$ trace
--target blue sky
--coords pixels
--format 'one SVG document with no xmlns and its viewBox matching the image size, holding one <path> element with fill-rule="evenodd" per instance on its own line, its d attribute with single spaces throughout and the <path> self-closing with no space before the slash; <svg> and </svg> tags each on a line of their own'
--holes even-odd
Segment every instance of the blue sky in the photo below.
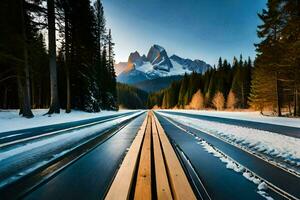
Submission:
<svg viewBox="0 0 300 200">
<path fill-rule="evenodd" d="M 154 44 L 158 44 L 165 47 L 169 55 L 176 54 L 182 57 L 194 59 L 201 59 L 211 64 L 216 64 L 220 56 L 227 58 L 231 61 L 234 55 L 238 56 L 242 53 L 246 57 L 248 56 L 255 57 L 255 50 L 253 43 L 257 42 L 256 30 L 257 26 L 260 22 L 256 14 L 266 7 L 266 0 L 102 0 L 107 21 L 107 27 L 112 29 L 113 38 L 115 43 L 116 62 L 127 61 L 129 54 L 136 50 L 143 54 L 147 54 L 150 47 Z"/>
</svg>

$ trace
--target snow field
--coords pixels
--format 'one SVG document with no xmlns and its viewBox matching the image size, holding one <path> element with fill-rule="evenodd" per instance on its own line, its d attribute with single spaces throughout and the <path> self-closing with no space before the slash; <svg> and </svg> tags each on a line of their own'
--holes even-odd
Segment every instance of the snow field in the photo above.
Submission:
<svg viewBox="0 0 300 200">
<path fill-rule="evenodd" d="M 231 125 L 203 120 L 190 118 L 176 115 L 172 115 L 159 112 L 161 114 L 174 120 L 194 128 L 222 139 L 232 144 L 249 151 L 255 154 L 259 154 L 269 161 L 279 165 L 290 170 L 299 175 L 300 173 L 300 139 L 279 134 L 271 132 L 248 128 Z"/>
<path fill-rule="evenodd" d="M 67 114 L 63 109 L 60 114 L 44 115 L 49 110 L 45 109 L 32 109 L 34 116 L 36 117 L 29 119 L 19 116 L 18 110 L 0 110 L 0 136 L 2 131 L 4 132 L 17 130 L 36 127 L 49 125 L 68 122 L 76 121 L 81 120 L 95 118 L 103 116 L 107 116 L 116 115 L 122 113 L 132 112 L 132 110 L 109 111 L 102 111 L 98 113 L 89 113 L 81 111 L 72 110 L 72 112 Z"/>
<path fill-rule="evenodd" d="M 5 175 L 12 170 L 17 170 L 12 174 L 0 180 L 0 188 L 7 184 L 12 182 L 20 178 L 33 171 L 57 158 L 66 154 L 74 149 L 99 135 L 99 133 L 107 130 L 131 118 L 140 114 L 142 112 L 139 112 L 132 115 L 123 117 L 109 121 L 89 127 L 84 128 L 77 130 L 70 131 L 56 135 L 50 137 L 42 138 L 29 142 L 25 142 L 24 144 L 6 148 L 0 150 L 0 176 Z"/>
<path fill-rule="evenodd" d="M 190 135 L 194 137 L 197 142 L 197 144 L 201 145 L 204 150 L 216 157 L 222 162 L 226 164 L 226 168 L 230 170 L 232 170 L 243 175 L 243 177 L 257 185 L 257 193 L 264 197 L 265 199 L 269 200 L 273 200 L 273 199 L 266 191 L 268 188 L 267 184 L 262 180 L 255 174 L 224 153 L 218 149 L 211 145 L 201 138 L 190 132 L 184 129 L 170 121 L 172 123 L 179 128 L 183 130 L 189 134 Z M 189 161 L 187 157 L 186 159 Z"/>
<path fill-rule="evenodd" d="M 235 112 L 229 111 L 225 111 L 205 110 L 168 110 L 166 111 L 184 113 L 201 115 L 208 116 L 219 117 L 233 119 L 243 120 L 256 122 L 260 122 L 279 125 L 287 126 L 296 127 L 300 128 L 300 118 L 289 118 L 285 117 L 265 116 L 261 115 L 260 112 L 254 111 L 247 111 L 239 112 L 233 111 Z"/>
</svg>

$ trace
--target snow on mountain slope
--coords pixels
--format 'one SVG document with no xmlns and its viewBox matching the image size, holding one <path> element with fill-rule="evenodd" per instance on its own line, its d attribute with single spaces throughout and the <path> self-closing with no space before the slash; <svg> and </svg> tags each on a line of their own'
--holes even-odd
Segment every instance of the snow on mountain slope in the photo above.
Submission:
<svg viewBox="0 0 300 200">
<path fill-rule="evenodd" d="M 171 59 L 171 62 L 173 66 L 173 69 L 170 73 L 170 75 L 181 75 L 186 73 L 189 74 L 193 72 L 189 70 L 190 69 L 185 68 L 177 62 Z"/>
<path fill-rule="evenodd" d="M 187 70 L 190 71 L 195 71 L 195 72 L 203 74 L 204 73 L 211 67 L 210 65 L 205 63 L 204 61 L 196 59 L 197 60 L 185 59 L 180 57 L 176 55 L 173 55 L 169 58 L 173 61 L 179 64 L 182 68 Z"/>
<path fill-rule="evenodd" d="M 143 65 L 137 67 L 136 70 L 146 73 L 146 74 L 151 72 L 152 70 L 153 72 L 153 66 L 150 62 L 147 62 L 143 63 Z"/>
<path fill-rule="evenodd" d="M 143 81 L 149 80 L 153 80 L 158 78 L 174 76 L 183 75 L 186 73 L 189 74 L 193 72 L 199 73 L 203 74 L 212 67 L 203 61 L 199 60 L 195 60 L 185 59 L 180 57 L 176 55 L 169 57 L 165 49 L 158 45 L 153 45 L 148 52 L 147 56 L 144 55 L 142 56 L 136 51 L 130 54 L 127 64 L 127 68 L 122 71 L 117 77 L 117 81 L 123 83 L 132 84 Z"/>
<path fill-rule="evenodd" d="M 144 62 L 144 64 L 140 66 L 137 66 L 134 71 L 131 72 L 131 75 L 137 71 L 142 72 L 146 75 L 147 79 L 151 79 L 155 78 L 171 76 L 173 76 L 182 75 L 186 73 L 188 74 L 193 72 L 189 70 L 182 68 L 182 66 L 174 61 L 172 59 L 171 62 L 173 67 L 168 70 L 170 71 L 160 69 L 154 70 L 153 69 L 153 65 L 149 62 Z M 165 68 L 167 68 L 166 66 Z"/>
</svg>

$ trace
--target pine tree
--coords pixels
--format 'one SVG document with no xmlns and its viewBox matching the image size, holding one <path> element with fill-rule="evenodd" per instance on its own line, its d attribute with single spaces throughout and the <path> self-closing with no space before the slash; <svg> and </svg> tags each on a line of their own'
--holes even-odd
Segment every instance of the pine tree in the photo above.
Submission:
<svg viewBox="0 0 300 200">
<path fill-rule="evenodd" d="M 237 58 L 234 56 L 232 63 L 233 74 L 234 73 L 235 73 L 239 65 Z"/>
<path fill-rule="evenodd" d="M 109 84 L 109 92 L 112 96 L 111 105 L 110 105 L 112 109 L 116 110 L 118 107 L 116 104 L 116 97 L 117 99 L 116 92 L 116 76 L 114 68 L 114 55 L 115 57 L 114 50 L 114 45 L 115 45 L 112 41 L 111 29 L 109 29 L 109 33 L 107 38 L 108 46 L 108 65 L 109 79 L 110 77 Z"/>
<path fill-rule="evenodd" d="M 23 0 L 21 0 L 20 7 L 20 11 L 21 31 L 21 36 L 23 43 L 23 52 L 25 81 L 24 88 L 20 91 L 24 91 L 22 92 L 23 98 L 23 104 L 21 114 L 25 117 L 29 118 L 33 117 L 33 114 L 31 110 L 31 101 L 30 92 L 31 94 L 30 87 L 30 79 L 28 57 L 28 52 L 26 28 L 25 29 L 26 25 L 25 18 L 27 14 L 25 10 L 24 9 L 24 4 Z"/>
<path fill-rule="evenodd" d="M 197 73 L 193 72 L 189 77 L 189 84 L 187 90 L 187 98 L 185 102 L 185 105 L 189 104 L 189 103 L 191 100 L 196 91 L 200 88 L 200 77 Z"/>
<path fill-rule="evenodd" d="M 219 57 L 217 68 L 219 69 L 223 67 L 223 62 L 221 57 Z"/>
<path fill-rule="evenodd" d="M 96 21 L 96 29 L 97 47 L 97 56 L 100 56 L 101 54 L 102 48 L 104 45 L 106 38 L 106 21 L 104 15 L 104 11 L 103 6 L 101 0 L 96 0 L 94 4 Z"/>
<path fill-rule="evenodd" d="M 66 87 L 65 85 L 66 93 L 67 94 L 64 94 L 66 98 L 66 113 L 70 113 L 72 105 L 71 104 L 71 74 L 70 76 L 71 72 L 70 73 L 71 67 L 71 43 L 72 39 L 71 30 L 71 20 L 70 15 L 71 13 L 69 0 L 60 0 L 59 3 L 59 7 L 62 11 L 64 18 L 63 23 L 64 25 L 63 30 L 59 31 L 64 35 L 64 41 L 63 45 L 64 49 L 64 61 L 65 77 Z"/>
<path fill-rule="evenodd" d="M 101 70 L 102 80 L 101 95 L 101 99 L 102 105 L 100 106 L 104 109 L 108 109 L 108 102 L 109 102 L 107 94 L 108 90 L 107 86 L 109 85 L 109 75 L 107 66 L 108 66 L 107 56 L 107 52 L 105 44 L 102 50 L 101 61 Z"/>
<path fill-rule="evenodd" d="M 277 109 L 277 116 L 281 116 L 281 108 L 282 104 L 281 99 L 281 90 L 279 81 L 280 75 L 280 67 L 281 55 L 283 51 L 282 46 L 279 41 L 281 36 L 280 32 L 281 32 L 283 22 L 280 14 L 279 5 L 279 0 L 269 0 L 267 6 L 268 6 L 268 10 L 263 9 L 262 14 L 259 14 L 260 19 L 263 21 L 263 25 L 258 26 L 258 36 L 263 40 L 258 44 L 256 46 L 256 50 L 258 54 L 255 64 L 253 75 L 251 93 L 251 103 L 253 107 L 263 107 L 270 106 Z"/>
<path fill-rule="evenodd" d="M 205 94 L 205 106 L 207 107 L 211 106 L 211 102 L 215 94 L 216 90 L 216 84 L 217 78 L 216 73 L 217 73 L 215 69 L 211 71 L 211 75 L 209 79 L 208 80 L 208 88 L 206 93 Z"/>
<path fill-rule="evenodd" d="M 169 104 L 168 108 L 172 108 L 176 106 L 178 104 L 178 100 L 179 92 L 181 86 L 181 82 L 175 81 L 177 82 L 173 82 L 168 90 L 169 92 L 169 97 L 168 101 L 169 100 L 168 104 Z"/>
<path fill-rule="evenodd" d="M 179 89 L 178 105 L 180 107 L 184 106 L 187 98 L 187 90 L 189 81 L 188 78 L 187 74 L 185 74 L 181 82 L 180 91 Z"/>
<path fill-rule="evenodd" d="M 251 84 L 252 70 L 252 62 L 250 57 L 248 57 L 248 61 L 246 63 L 245 61 L 244 68 L 243 76 L 244 78 L 244 108 L 248 108 L 249 106 L 249 100 L 251 88 Z"/>
<path fill-rule="evenodd" d="M 70 56 L 70 62 L 72 69 L 70 76 L 71 84 L 71 90 L 73 107 L 79 109 L 91 112 L 95 112 L 100 110 L 100 98 L 98 94 L 99 90 L 97 78 L 96 73 L 97 59 L 97 49 L 96 26 L 95 28 L 96 21 L 93 8 L 91 6 L 89 0 L 83 0 L 81 1 L 69 1 L 70 11 L 70 33 L 71 37 Z"/>
<path fill-rule="evenodd" d="M 286 20 L 286 24 L 282 31 L 281 40 L 282 45 L 283 43 L 284 49 L 284 54 L 282 68 L 289 74 L 284 77 L 283 83 L 285 87 L 285 91 L 291 91 L 284 95 L 287 96 L 288 104 L 293 103 L 294 108 L 293 112 L 295 117 L 300 115 L 300 104 L 299 100 L 300 90 L 300 54 L 299 56 L 300 48 L 300 25 L 299 27 L 300 21 L 300 4 L 299 0 L 284 1 L 282 0 L 283 4 L 282 9 L 282 14 Z"/>
<path fill-rule="evenodd" d="M 104 46 L 106 43 L 106 33 L 105 20 L 103 6 L 101 1 L 97 0 L 94 4 L 95 13 L 96 21 L 95 27 L 96 29 L 96 38 L 97 42 L 96 49 L 96 72 L 97 82 L 99 90 L 98 93 L 100 97 L 101 107 L 101 108 L 106 109 L 108 108 L 104 105 L 106 100 L 105 97 L 106 89 L 107 85 L 106 80 L 106 66 L 107 68 L 106 57 L 105 60 L 102 56 L 103 51 L 106 46 Z M 105 52 L 106 54 L 106 49 Z"/>
<path fill-rule="evenodd" d="M 235 62 L 235 72 L 234 74 L 231 88 L 232 92 L 236 94 L 237 102 L 237 106 L 240 108 L 245 108 L 245 100 L 246 96 L 245 87 L 246 83 L 245 82 L 244 72 L 245 72 L 244 68 L 244 64 L 242 60 L 242 56 L 240 56 L 240 60 L 237 65 Z"/>
<path fill-rule="evenodd" d="M 56 56 L 56 37 L 55 30 L 56 32 L 55 23 L 55 9 L 54 0 L 47 0 L 47 8 L 48 14 L 47 12 L 48 18 L 48 39 L 49 45 L 48 43 L 49 49 L 49 58 L 50 78 L 50 90 L 51 94 L 50 107 L 48 113 L 49 114 L 55 113 L 59 113 L 60 111 L 59 99 L 58 94 L 57 71 Z"/>
</svg>

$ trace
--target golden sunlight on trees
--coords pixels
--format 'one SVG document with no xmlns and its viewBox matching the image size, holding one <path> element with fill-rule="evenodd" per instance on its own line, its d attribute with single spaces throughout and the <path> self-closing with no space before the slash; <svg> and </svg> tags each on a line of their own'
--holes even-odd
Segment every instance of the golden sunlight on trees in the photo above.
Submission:
<svg viewBox="0 0 300 200">
<path fill-rule="evenodd" d="M 192 109 L 203 109 L 204 107 L 204 98 L 202 93 L 199 89 L 196 93 L 195 92 L 189 104 L 189 108 Z"/>
<path fill-rule="evenodd" d="M 221 92 L 217 92 L 214 97 L 212 102 L 214 106 L 217 110 L 223 110 L 225 101 L 223 94 Z"/>
<path fill-rule="evenodd" d="M 226 106 L 227 108 L 232 110 L 234 109 L 237 102 L 236 96 L 234 92 L 231 90 L 230 90 L 229 94 L 228 94 Z"/>
</svg>

